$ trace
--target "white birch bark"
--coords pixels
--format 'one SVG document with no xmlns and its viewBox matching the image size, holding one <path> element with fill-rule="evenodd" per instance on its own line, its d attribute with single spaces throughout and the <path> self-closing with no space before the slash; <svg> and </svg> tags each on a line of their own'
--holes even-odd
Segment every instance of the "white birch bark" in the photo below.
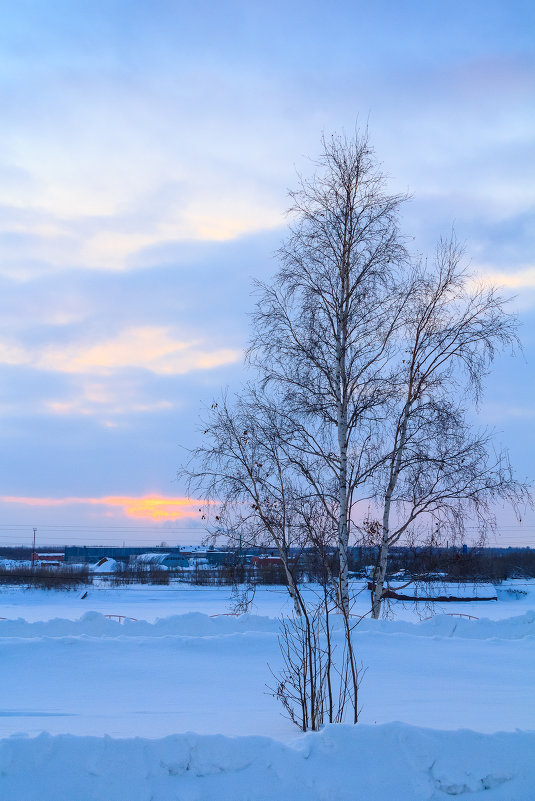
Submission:
<svg viewBox="0 0 535 801">
<path fill-rule="evenodd" d="M 390 529 L 390 516 L 392 499 L 400 472 L 407 435 L 407 429 L 411 406 L 410 396 L 412 392 L 412 386 L 409 386 L 409 397 L 403 411 L 397 446 L 394 452 L 389 482 L 386 493 L 383 507 L 382 536 L 379 556 L 372 595 L 372 618 L 378 619 L 380 615 L 387 567 L 389 550 L 391 542 Z"/>
<path fill-rule="evenodd" d="M 301 617 L 302 611 L 300 597 L 294 578 L 285 555 L 280 551 L 288 587 L 288 591 L 293 602 L 295 614 Z"/>
<path fill-rule="evenodd" d="M 345 339 L 342 325 L 342 332 L 337 335 L 336 393 L 337 391 L 337 427 L 339 458 L 340 463 L 338 480 L 339 504 L 338 538 L 339 556 L 339 602 L 344 615 L 349 615 L 348 551 L 348 520 L 347 497 L 347 403 L 345 395 Z"/>
</svg>

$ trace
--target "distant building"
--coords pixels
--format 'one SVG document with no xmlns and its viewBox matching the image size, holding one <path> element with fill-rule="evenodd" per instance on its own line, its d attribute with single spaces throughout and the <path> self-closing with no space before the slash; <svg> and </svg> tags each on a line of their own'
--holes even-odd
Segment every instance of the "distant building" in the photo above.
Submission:
<svg viewBox="0 0 535 801">
<path fill-rule="evenodd" d="M 269 567 L 273 566 L 278 567 L 283 567 L 283 562 L 280 557 L 270 556 L 253 556 L 251 559 L 251 565 L 258 567 Z"/>
<path fill-rule="evenodd" d="M 60 566 L 64 561 L 64 554 L 60 552 L 53 553 L 45 552 L 33 552 L 31 556 L 31 561 L 34 563 L 39 562 L 39 563 L 51 566 Z"/>
<path fill-rule="evenodd" d="M 183 568 L 189 566 L 189 560 L 179 553 L 159 552 L 147 552 L 140 554 L 131 556 L 129 562 L 131 566 L 144 568 L 171 569 Z"/>
<path fill-rule="evenodd" d="M 184 555 L 179 547 L 164 547 L 154 546 L 149 548 L 145 547 L 126 547 L 104 546 L 65 546 L 65 562 L 70 563 L 85 563 L 94 564 L 105 557 L 113 559 L 126 565 L 132 557 L 144 554 L 148 552 L 158 554 L 163 554 L 169 557 L 176 557 L 178 566 L 187 565 L 187 559 Z"/>
</svg>

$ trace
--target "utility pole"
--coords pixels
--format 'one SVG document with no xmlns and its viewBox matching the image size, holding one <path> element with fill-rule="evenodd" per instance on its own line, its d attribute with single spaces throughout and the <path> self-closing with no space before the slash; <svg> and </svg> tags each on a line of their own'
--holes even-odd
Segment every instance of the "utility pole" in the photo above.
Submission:
<svg viewBox="0 0 535 801">
<path fill-rule="evenodd" d="M 37 530 L 34 526 L 33 531 L 33 548 L 32 550 L 31 565 L 33 571 L 35 563 L 35 558 L 36 538 L 36 530 Z"/>
</svg>

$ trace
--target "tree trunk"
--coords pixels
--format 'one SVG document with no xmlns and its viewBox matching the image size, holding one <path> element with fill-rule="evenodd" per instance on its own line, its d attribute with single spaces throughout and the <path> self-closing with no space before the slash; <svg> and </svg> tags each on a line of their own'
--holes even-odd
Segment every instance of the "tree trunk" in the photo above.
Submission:
<svg viewBox="0 0 535 801">
<path fill-rule="evenodd" d="M 407 429 L 411 406 L 410 401 L 412 390 L 412 380 L 409 385 L 409 397 L 404 407 L 401 424 L 393 458 L 390 478 L 385 497 L 383 509 L 382 532 L 382 538 L 378 562 L 374 578 L 374 587 L 372 591 L 372 619 L 379 619 L 387 568 L 390 543 L 390 513 L 392 499 L 401 468 L 402 458 L 407 436 Z"/>
<path fill-rule="evenodd" d="M 336 388 L 337 392 L 337 429 L 340 464 L 338 477 L 339 503 L 338 539 L 339 555 L 339 602 L 344 615 L 349 615 L 348 555 L 347 487 L 347 407 L 344 390 L 345 378 L 345 361 L 344 346 L 340 334 L 337 342 Z"/>
<path fill-rule="evenodd" d="M 372 618 L 377 619 L 380 617 L 382 600 L 388 560 L 389 545 L 388 540 L 383 538 L 380 548 L 378 563 L 376 570 L 374 585 L 372 591 Z"/>
<path fill-rule="evenodd" d="M 288 590 L 294 605 L 294 610 L 297 616 L 301 616 L 302 612 L 302 603 L 296 583 L 288 564 L 287 560 L 281 553 L 286 578 L 288 585 Z"/>
<path fill-rule="evenodd" d="M 344 453 L 342 456 L 342 466 L 340 471 L 339 492 L 340 511 L 339 514 L 339 588 L 340 604 L 344 614 L 349 615 L 349 593 L 348 570 L 348 536 L 347 513 L 347 457 Z"/>
</svg>

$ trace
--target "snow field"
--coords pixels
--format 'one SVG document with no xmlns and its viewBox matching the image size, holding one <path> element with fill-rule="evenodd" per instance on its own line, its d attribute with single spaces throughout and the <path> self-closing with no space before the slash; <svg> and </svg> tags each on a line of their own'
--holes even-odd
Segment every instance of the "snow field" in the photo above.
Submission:
<svg viewBox="0 0 535 801">
<path fill-rule="evenodd" d="M 476 793 L 491 801 L 535 801 L 535 619 L 533 590 L 529 585 L 521 596 L 504 588 L 498 603 L 449 604 L 447 613 L 422 621 L 407 607 L 399 607 L 407 619 L 373 621 L 366 618 L 357 629 L 358 656 L 366 668 L 361 690 L 362 720 L 358 726 L 327 727 L 319 734 L 302 735 L 281 715 L 278 703 L 266 693 L 270 665 L 276 670 L 279 660 L 276 614 L 287 607 L 285 595 L 268 589 L 257 594 L 255 615 L 227 616 L 229 592 L 223 588 L 165 592 L 133 587 L 91 593 L 84 601 L 79 593 L 10 590 L 0 595 L 0 641 L 0 799 L 8 801 L 265 801 L 424 801 Z M 457 614 L 483 615 L 483 610 L 494 618 L 468 619 Z M 104 614 L 123 614 L 123 623 Z"/>
<path fill-rule="evenodd" d="M 211 617 L 196 612 L 152 622 L 128 620 L 123 624 L 92 612 L 77 621 L 57 620 L 29 623 L 23 620 L 0 621 L 0 681 L 10 690 L 0 709 L 0 737 L 20 732 L 36 734 L 44 730 L 57 734 L 159 737 L 191 729 L 204 734 L 244 735 L 265 734 L 285 739 L 294 735 L 295 728 L 280 715 L 279 704 L 265 691 L 272 678 L 267 664 L 276 670 L 280 662 L 276 619 L 261 616 Z M 443 616 L 419 623 L 363 620 L 357 632 L 358 656 L 366 670 L 361 689 L 362 723 L 383 723 L 399 720 L 415 725 L 446 729 L 465 727 L 484 732 L 530 727 L 535 717 L 535 700 L 532 688 L 535 671 L 535 612 L 508 620 L 478 621 Z"/>
<path fill-rule="evenodd" d="M 198 587 L 186 584 L 173 584 L 163 587 L 141 585 L 113 588 L 103 582 L 87 588 L 87 597 L 83 600 L 84 588 L 78 591 L 64 592 L 2 588 L 0 592 L 0 617 L 14 618 L 21 617 L 29 621 L 39 621 L 60 617 L 77 620 L 87 611 L 96 611 L 106 614 L 116 614 L 153 622 L 157 619 L 190 612 L 201 612 L 207 615 L 224 614 L 229 612 L 232 600 L 230 587 Z M 508 618 L 535 609 L 535 581 L 511 581 L 497 588 L 492 585 L 447 585 L 447 594 L 485 596 L 498 595 L 499 602 L 482 602 L 434 604 L 416 609 L 412 603 L 394 602 L 393 610 L 396 620 L 412 621 L 442 613 L 459 613 L 490 619 Z M 286 587 L 258 587 L 251 612 L 255 614 L 276 618 L 281 612 L 290 612 L 291 608 Z M 354 582 L 353 587 L 358 594 L 354 610 L 357 614 L 366 614 L 369 610 L 369 595 L 362 582 Z M 304 590 L 305 596 L 314 597 L 314 589 Z"/>
</svg>

